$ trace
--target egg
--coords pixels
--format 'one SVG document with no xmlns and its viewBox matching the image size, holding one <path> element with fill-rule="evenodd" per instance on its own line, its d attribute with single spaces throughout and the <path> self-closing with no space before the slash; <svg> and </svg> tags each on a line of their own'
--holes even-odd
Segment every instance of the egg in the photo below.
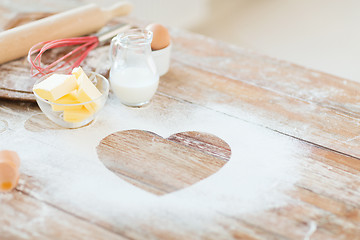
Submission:
<svg viewBox="0 0 360 240">
<path fill-rule="evenodd" d="M 153 37 L 151 45 L 152 50 L 158 50 L 162 49 L 166 47 L 170 44 L 170 36 L 168 31 L 167 28 L 160 24 L 152 23 L 154 24 L 149 24 L 145 29 L 153 32 Z"/>
<path fill-rule="evenodd" d="M 19 171 L 20 161 L 19 157 L 16 152 L 11 151 L 7 150 L 2 150 L 4 151 L 0 151 L 0 193 L 3 192 L 7 192 L 11 190 L 16 187 L 17 184 L 19 179 Z"/>
</svg>

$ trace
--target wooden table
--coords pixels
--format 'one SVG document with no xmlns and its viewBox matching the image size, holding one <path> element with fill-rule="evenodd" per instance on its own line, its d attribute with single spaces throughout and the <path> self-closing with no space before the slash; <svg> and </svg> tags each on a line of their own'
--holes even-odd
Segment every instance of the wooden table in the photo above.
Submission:
<svg viewBox="0 0 360 240">
<path fill-rule="evenodd" d="M 22 161 L 20 183 L 14 191 L 0 195 L 0 239 L 275 239 L 360 239 L 360 132 L 359 83 L 326 74 L 262 55 L 251 51 L 178 29 L 170 28 L 173 45 L 170 71 L 161 78 L 158 90 L 150 105 L 138 109 L 124 108 L 111 92 L 107 104 L 95 122 L 83 128 L 70 130 L 60 128 L 46 119 L 34 102 L 1 100 L 0 113 L 0 148 L 18 151 Z M 108 45 L 95 50 L 84 63 L 106 74 L 106 65 L 96 59 L 107 54 Z M 15 6 L 21 13 L 21 1 L 12 1 L 11 5 L 1 5 L 2 27 L 14 16 Z M 134 175 L 114 174 L 108 170 L 116 161 L 123 166 L 136 166 L 130 169 Z M 49 6 L 48 11 L 72 7 L 78 1 L 67 1 Z M 24 58 L 0 67 L 17 65 L 23 68 L 26 63 Z M 41 0 L 32 6 L 44 6 Z M 126 19 L 132 24 L 136 20 Z M 3 73 L 1 81 L 6 79 Z"/>
</svg>

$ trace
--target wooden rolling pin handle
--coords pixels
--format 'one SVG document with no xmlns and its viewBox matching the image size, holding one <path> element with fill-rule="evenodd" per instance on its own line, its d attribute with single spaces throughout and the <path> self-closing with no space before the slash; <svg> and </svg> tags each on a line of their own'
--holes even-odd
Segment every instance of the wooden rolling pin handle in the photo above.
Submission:
<svg viewBox="0 0 360 240">
<path fill-rule="evenodd" d="M 123 16 L 131 12 L 132 6 L 129 2 L 120 2 L 107 9 L 102 9 L 95 4 L 91 4 L 67 11 L 29 23 L 1 32 L 0 33 L 0 64 L 13 60 L 26 55 L 32 46 L 40 42 L 58 39 L 83 36 L 97 31 L 105 25 L 110 20 L 115 17 Z"/>
<path fill-rule="evenodd" d="M 113 4 L 111 7 L 102 9 L 105 14 L 105 16 L 107 21 L 113 18 L 114 17 L 123 16 L 127 15 L 132 11 L 133 5 L 128 2 L 120 2 Z"/>
</svg>

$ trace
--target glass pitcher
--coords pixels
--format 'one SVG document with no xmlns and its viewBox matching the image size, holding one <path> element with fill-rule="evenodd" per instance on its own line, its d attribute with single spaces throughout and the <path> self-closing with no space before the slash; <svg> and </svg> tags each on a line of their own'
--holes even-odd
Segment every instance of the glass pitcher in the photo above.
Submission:
<svg viewBox="0 0 360 240">
<path fill-rule="evenodd" d="M 123 104 L 134 107 L 142 106 L 148 103 L 154 95 L 158 87 L 159 77 L 156 66 L 151 54 L 151 50 L 152 32 L 147 30 L 137 29 L 132 29 L 122 33 L 121 33 L 112 39 L 110 47 L 110 58 L 111 62 L 110 79 L 111 86 L 113 91 Z"/>
</svg>

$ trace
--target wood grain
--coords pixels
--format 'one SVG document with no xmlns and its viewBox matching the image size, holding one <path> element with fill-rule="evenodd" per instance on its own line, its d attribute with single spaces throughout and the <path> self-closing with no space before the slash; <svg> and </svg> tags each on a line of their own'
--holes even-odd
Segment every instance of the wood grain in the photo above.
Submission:
<svg viewBox="0 0 360 240">
<path fill-rule="evenodd" d="M 172 55 L 173 62 L 170 73 L 165 76 L 166 81 L 160 87 L 160 91 L 170 95 L 226 113 L 244 119 L 244 111 L 249 120 L 258 124 L 286 134 L 355 156 L 360 157 L 359 146 L 360 144 L 358 126 L 360 119 L 358 106 L 359 97 L 357 93 L 360 88 L 360 83 L 344 79 L 258 54 L 249 50 L 219 42 L 206 37 L 174 29 L 171 33 L 174 39 L 174 47 Z M 188 71 L 183 71 L 184 67 Z"/>
<path fill-rule="evenodd" d="M 1 52 L 3 53 L 0 57 L 0 63 L 5 63 L 27 55 L 32 46 L 40 42 L 76 37 L 92 34 L 101 29 L 110 20 L 115 17 L 127 15 L 131 12 L 132 6 L 127 1 L 122 1 L 106 8 L 101 8 L 95 4 L 81 5 L 76 8 L 50 16 L 46 18 L 23 25 L 6 31 L 0 32 L 1 45 L 0 46 Z"/>
<path fill-rule="evenodd" d="M 0 65 L 0 98 L 23 101 L 30 101 L 34 102 L 35 98 L 32 92 L 32 88 L 35 82 L 39 78 L 30 76 L 30 69 L 31 67 L 27 60 L 27 56 L 22 58 L 6 63 Z M 53 13 L 43 12 L 30 13 L 18 14 L 5 25 L 5 29 L 13 28 L 29 22 L 53 15 Z M 106 42 L 100 47 L 89 54 L 89 59 L 85 60 L 84 64 L 88 70 L 95 71 L 106 76 L 108 75 L 108 68 L 100 67 L 97 64 L 107 57 L 107 54 L 100 59 L 97 57 L 99 56 L 98 51 L 104 52 L 100 50 L 110 43 Z M 42 64 L 50 64 L 64 55 L 74 49 L 74 47 L 64 47 L 45 52 L 42 58 Z M 109 26 L 115 25 L 113 21 L 106 24 Z M 117 19 L 116 23 L 120 23 L 122 21 Z M 97 58 L 97 62 L 93 60 Z M 108 51 L 107 47 L 105 51 Z"/>
<path fill-rule="evenodd" d="M 28 196 L 20 191 L 14 191 L 10 194 L 0 194 L 0 211 L 2 216 L 0 218 L 0 236 L 1 240 L 28 239 L 102 239 L 115 239 L 113 240 L 127 239 L 111 232 L 101 227 L 97 226 L 86 220 L 79 218 L 60 210 L 55 207 Z M 69 229 L 73 229 L 70 231 L 66 231 Z"/>
<path fill-rule="evenodd" d="M 6 30 L 28 23 L 32 21 L 34 21 L 47 17 L 57 13 L 39 12 L 23 12 L 15 15 L 15 17 L 11 19 L 5 24 L 4 29 L 5 30 Z"/>
<path fill-rule="evenodd" d="M 133 239 L 304 239 L 314 223 L 316 227 L 310 239 L 359 239 L 360 213 L 360 159 L 358 91 L 359 83 L 354 82 L 261 55 L 254 52 L 181 30 L 169 28 L 174 42 L 170 72 L 161 78 L 159 90 L 152 103 L 155 110 L 154 115 L 161 113 L 171 114 L 171 108 L 175 106 L 191 111 L 197 111 L 200 106 L 221 116 L 225 115 L 234 119 L 241 127 L 246 121 L 271 130 L 277 135 L 286 135 L 305 149 L 294 156 L 300 163 L 299 169 L 300 178 L 293 188 L 287 192 L 288 204 L 263 211 L 246 214 L 232 213 L 224 213 L 218 210 L 210 211 L 204 215 L 213 219 L 194 228 L 191 223 L 168 212 L 154 212 L 151 218 L 133 220 L 130 216 L 117 216 L 124 219 L 120 224 L 104 213 L 94 214 L 93 209 L 78 211 L 71 207 L 71 198 L 68 202 L 53 201 L 51 193 L 42 191 L 48 186 L 33 176 L 22 175 L 23 183 L 12 194 L 0 195 L 0 225 L 0 238 L 11 239 L 121 239 L 125 238 Z M 120 155 L 127 163 L 133 160 L 132 151 L 137 151 L 144 146 L 146 151 L 136 160 L 138 165 L 150 153 L 158 155 L 164 165 L 160 167 L 153 161 L 148 169 L 155 172 L 163 168 L 170 154 L 179 164 L 185 161 L 177 153 L 185 154 L 193 153 L 195 161 L 200 158 L 213 159 L 213 165 L 203 162 L 186 163 L 193 169 L 204 165 L 202 173 L 205 177 L 209 170 L 214 171 L 230 156 L 230 149 L 217 138 L 192 132 L 175 134 L 167 139 L 145 131 L 135 132 L 127 132 L 127 136 L 117 133 L 101 142 L 97 153 L 107 155 L 109 167 Z M 68 136 L 62 130 L 51 126 L 34 104 L 8 101 L 0 101 L 0 137 L 8 136 L 20 138 L 27 132 L 33 133 L 28 141 L 38 141 L 54 152 L 67 151 L 47 143 L 41 134 L 56 131 L 62 136 Z M 24 59 L 0 66 L 1 74 L 0 82 L 5 99 L 11 97 L 8 93 L 20 90 L 15 98 L 24 99 L 31 89 L 31 80 L 25 77 L 28 67 Z M 164 184 L 158 178 L 152 179 L 152 174 L 140 174 L 137 167 L 125 169 L 132 174 L 125 179 L 158 195 L 186 186 L 182 181 L 172 185 L 172 178 L 166 178 L 171 184 Z M 85 66 L 107 72 L 106 65 L 93 60 L 106 54 L 109 49 L 105 46 L 96 50 L 85 62 Z M 174 152 L 163 154 L 154 151 L 148 142 L 153 139 L 164 146 L 174 146 Z M 189 183 L 194 179 L 190 169 L 184 182 Z M 145 26 L 139 21 L 129 19 L 131 23 Z M 10 77 L 16 79 L 8 90 Z M 54 162 L 60 165 L 64 159 L 58 158 Z M 139 178 L 145 179 L 146 184 L 139 184 Z M 194 218 L 199 217 L 196 213 L 192 213 Z M 263 146 L 257 146 L 260 152 Z M 205 153 L 199 149 L 207 149 Z"/>
<path fill-rule="evenodd" d="M 178 98 L 246 120 L 307 141 L 342 152 L 349 153 L 353 156 L 360 157 L 359 147 L 360 143 L 358 139 L 360 132 L 358 129 L 359 120 L 353 117 L 319 105 L 314 103 L 255 86 L 245 82 L 232 79 L 219 75 L 215 75 L 210 72 L 193 67 L 188 66 L 174 59 L 169 73 L 165 75 L 163 80 L 159 87 L 159 91 L 171 96 Z"/>
<path fill-rule="evenodd" d="M 218 171 L 230 158 L 231 153 L 230 146 L 223 140 L 211 134 L 196 132 L 187 132 L 175 134 L 165 139 L 151 132 L 136 130 L 128 130 L 114 133 L 102 139 L 97 148 L 98 157 L 104 164 L 107 168 L 123 179 L 140 188 L 158 195 L 169 193 L 188 187 Z"/>
<path fill-rule="evenodd" d="M 309 225 L 312 220 L 318 225 L 312 239 L 356 239 L 357 227 L 360 223 L 358 215 L 360 197 L 356 189 L 360 182 L 360 176 L 359 161 L 353 157 L 344 155 L 303 141 L 303 148 L 308 150 L 301 153 L 296 157 L 302 161 L 302 176 L 295 189 L 287 194 L 292 200 L 291 205 L 271 210 L 264 213 L 224 215 L 220 212 L 216 214 L 215 221 L 202 232 L 191 231 L 189 225 L 181 219 L 175 219 L 171 216 L 163 220 L 154 216 L 157 222 L 162 222 L 162 227 L 151 222 L 139 221 L 135 226 L 119 225 L 105 220 L 106 216 L 94 216 L 90 208 L 87 212 L 79 213 L 63 205 L 55 204 L 56 208 L 65 213 L 85 219 L 91 219 L 92 223 L 111 232 L 133 239 L 142 239 L 146 236 L 161 239 L 183 239 L 190 235 L 196 239 L 302 239 L 309 230 Z M 185 108 L 196 109 L 196 105 L 187 102 L 176 100 L 170 96 L 156 95 L 153 104 L 160 108 L 159 111 L 164 111 L 170 106 L 181 104 Z M 42 187 L 34 178 L 33 181 L 26 180 L 26 185 L 21 187 L 21 191 L 32 197 L 41 196 L 40 202 L 45 202 L 48 196 L 41 191 Z M 20 109 L 29 109 L 32 114 L 35 109 L 30 103 L 20 107 L 15 103 L 7 103 L 8 109 L 5 111 L 0 109 L 0 116 L 26 115 L 26 111 Z M 45 118 L 36 118 L 36 126 L 46 125 Z M 136 143 L 126 144 L 123 150 L 132 147 Z M 182 135 L 194 136 L 194 133 L 178 134 L 175 139 Z M 221 148 L 221 145 L 210 139 L 208 141 Z M 59 219 L 67 220 L 59 214 Z M 69 234 L 76 230 L 68 229 Z M 239 125 L 243 124 L 243 120 L 239 120 Z M 15 208 L 7 204 L 9 209 Z M 154 135 L 162 141 L 161 137 Z M 171 221 L 169 225 L 164 222 Z"/>
<path fill-rule="evenodd" d="M 229 145 L 223 140 L 211 134 L 200 133 L 195 131 L 191 131 L 189 132 L 185 132 L 174 134 L 167 138 L 168 140 L 193 148 L 197 150 L 222 159 L 225 161 L 229 160 L 231 156 L 231 150 Z"/>
</svg>

